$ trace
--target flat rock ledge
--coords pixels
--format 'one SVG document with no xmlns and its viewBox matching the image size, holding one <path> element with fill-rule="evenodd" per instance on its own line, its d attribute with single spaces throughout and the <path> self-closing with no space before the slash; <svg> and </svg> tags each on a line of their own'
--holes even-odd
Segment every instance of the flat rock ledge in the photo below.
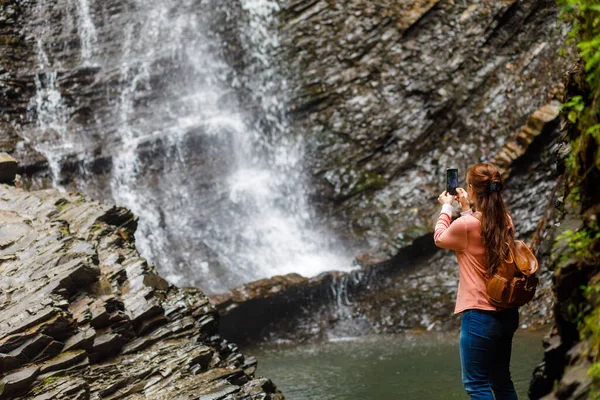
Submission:
<svg viewBox="0 0 600 400">
<path fill-rule="evenodd" d="M 242 355 L 235 344 L 228 342 L 218 335 L 218 314 L 205 295 L 198 289 L 181 289 L 169 284 L 135 250 L 133 234 L 137 226 L 137 218 L 126 209 L 92 201 L 80 194 L 68 194 L 53 190 L 30 192 L 0 184 L 0 399 L 195 399 L 199 400 L 284 399 L 271 380 L 254 377 L 257 361 Z"/>
</svg>

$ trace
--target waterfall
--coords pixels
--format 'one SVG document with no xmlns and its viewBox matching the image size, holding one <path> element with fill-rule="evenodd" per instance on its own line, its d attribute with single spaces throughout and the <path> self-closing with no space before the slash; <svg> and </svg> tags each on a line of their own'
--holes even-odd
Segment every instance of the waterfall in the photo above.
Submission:
<svg viewBox="0 0 600 400">
<path fill-rule="evenodd" d="M 69 65 L 52 64 L 53 53 L 38 61 L 43 74 L 36 77 L 37 99 L 31 114 L 41 132 L 61 126 L 51 146 L 37 146 L 51 161 L 55 177 L 59 177 L 62 160 L 76 152 L 82 161 L 101 153 L 111 160 L 107 180 L 90 181 L 88 175 L 75 173 L 73 179 L 78 186 L 101 198 L 130 208 L 140 219 L 136 241 L 142 255 L 155 263 L 165 278 L 178 285 L 197 285 L 209 292 L 218 292 L 252 280 L 293 272 L 310 277 L 326 270 L 349 270 L 352 262 L 334 235 L 323 225 L 307 199 L 308 182 L 303 164 L 304 146 L 302 138 L 292 135 L 286 116 L 288 94 L 285 79 L 279 69 L 278 2 L 269 0 L 240 0 L 231 4 L 214 1 L 179 0 L 171 2 L 156 0 L 137 0 L 119 4 L 97 0 L 63 0 L 52 6 L 41 3 L 37 6 L 47 12 L 63 7 L 63 15 L 73 19 L 80 45 Z M 80 105 L 93 97 L 92 116 L 85 122 L 67 121 L 64 112 L 71 106 L 62 102 L 60 82 L 56 80 L 56 73 L 83 70 L 91 65 L 98 69 L 87 92 L 70 101 Z M 78 136 L 69 132 L 87 132 Z"/>
<path fill-rule="evenodd" d="M 76 0 L 75 6 L 77 11 L 77 28 L 81 43 L 81 59 L 84 66 L 88 66 L 93 64 L 93 48 L 98 39 L 96 29 L 91 17 L 90 12 L 89 0 Z"/>
<path fill-rule="evenodd" d="M 26 137 L 28 141 L 32 141 L 36 150 L 46 155 L 53 181 L 60 187 L 61 170 L 60 163 L 62 157 L 66 154 L 73 151 L 74 145 L 68 136 L 67 119 L 68 110 L 64 103 L 61 93 L 58 88 L 57 79 L 57 72 L 51 63 L 45 48 L 44 35 L 40 35 L 36 40 L 36 53 L 37 69 L 34 79 L 36 90 L 36 95 L 29 107 L 30 113 L 35 113 L 37 129 L 35 136 Z"/>
</svg>

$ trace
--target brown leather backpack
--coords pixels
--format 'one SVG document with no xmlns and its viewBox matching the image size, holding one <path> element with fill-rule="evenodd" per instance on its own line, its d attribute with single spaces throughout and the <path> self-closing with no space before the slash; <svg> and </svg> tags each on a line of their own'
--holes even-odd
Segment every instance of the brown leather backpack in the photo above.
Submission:
<svg viewBox="0 0 600 400">
<path fill-rule="evenodd" d="M 538 269 L 538 262 L 531 250 L 523 241 L 515 240 L 513 246 L 508 245 L 508 257 L 500 263 L 495 272 L 491 277 L 488 274 L 482 275 L 486 283 L 487 294 L 487 298 L 490 304 L 500 309 L 505 309 L 519 307 L 529 302 L 534 296 L 538 282 L 538 278 L 534 275 Z M 478 220 L 480 217 L 474 215 Z"/>
</svg>

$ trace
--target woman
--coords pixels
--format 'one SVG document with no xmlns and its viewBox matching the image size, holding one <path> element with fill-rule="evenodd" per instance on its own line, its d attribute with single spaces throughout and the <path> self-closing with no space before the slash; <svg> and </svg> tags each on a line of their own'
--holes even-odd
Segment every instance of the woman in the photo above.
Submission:
<svg viewBox="0 0 600 400">
<path fill-rule="evenodd" d="M 501 177 L 497 168 L 489 164 L 476 164 L 466 174 L 467 191 L 459 187 L 456 198 L 444 191 L 438 198 L 442 208 L 435 228 L 434 239 L 438 247 L 455 250 L 459 267 L 459 284 L 454 314 L 462 313 L 460 340 L 460 352 L 463 386 L 472 399 L 486 400 L 507 400 L 517 399 L 509 369 L 513 334 L 518 326 L 518 309 L 500 311 L 489 303 L 486 297 L 485 276 L 494 272 L 508 250 L 506 245 L 514 240 L 514 227 L 501 196 L 502 186 Z M 456 199 L 462 209 L 461 217 L 452 222 L 452 202 Z M 475 207 L 475 213 L 470 209 L 469 198 L 473 200 Z"/>
</svg>

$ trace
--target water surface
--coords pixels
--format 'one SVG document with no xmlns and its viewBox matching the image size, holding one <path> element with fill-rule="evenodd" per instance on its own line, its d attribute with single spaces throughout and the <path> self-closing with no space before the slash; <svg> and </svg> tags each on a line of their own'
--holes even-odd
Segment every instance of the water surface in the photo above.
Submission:
<svg viewBox="0 0 600 400">
<path fill-rule="evenodd" d="M 347 400 L 362 399 L 376 399 L 380 400 L 397 399 L 407 400 L 468 399 L 462 388 L 458 347 L 458 333 L 419 333 L 417 334 L 389 335 L 361 338 L 344 338 L 320 344 L 301 345 L 277 344 L 246 350 L 246 354 L 256 356 L 259 361 L 257 375 L 270 377 L 289 400 L 333 399 Z M 518 331 L 514 340 L 511 370 L 519 398 L 527 400 L 527 388 L 535 365 L 541 361 L 543 351 L 541 341 L 546 330 L 534 331 Z"/>
</svg>

